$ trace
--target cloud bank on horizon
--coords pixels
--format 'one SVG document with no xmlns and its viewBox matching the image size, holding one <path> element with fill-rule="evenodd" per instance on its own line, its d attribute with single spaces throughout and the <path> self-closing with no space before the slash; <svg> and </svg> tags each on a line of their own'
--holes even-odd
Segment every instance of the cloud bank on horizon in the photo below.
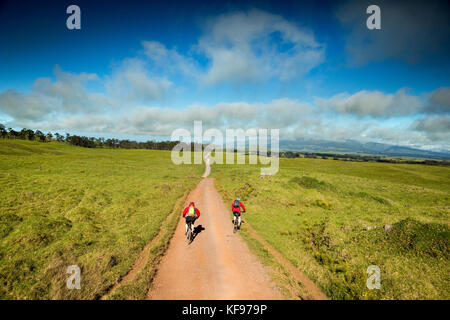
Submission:
<svg viewBox="0 0 450 320">
<path fill-rule="evenodd" d="M 94 69 L 78 72 L 61 68 L 56 62 L 51 66 L 53 75 L 36 77 L 28 89 L 9 87 L 0 91 L 0 122 L 8 126 L 33 128 L 50 131 L 86 132 L 94 134 L 131 135 L 154 137 L 168 137 L 177 128 L 191 128 L 195 120 L 202 120 L 204 128 L 280 128 L 281 139 L 309 138 L 333 140 L 355 139 L 363 142 L 373 141 L 438 150 L 450 150 L 450 97 L 448 51 L 449 28 L 447 23 L 449 14 L 439 6 L 443 3 L 420 3 L 424 24 L 421 29 L 410 20 L 419 18 L 410 5 L 390 1 L 382 4 L 382 32 L 364 30 L 366 16 L 362 3 L 344 2 L 329 9 L 333 14 L 336 31 L 341 29 L 342 47 L 329 39 L 327 30 L 284 15 L 254 8 L 228 11 L 201 19 L 199 36 L 193 41 L 180 40 L 180 49 L 174 40 L 141 39 L 138 50 L 133 54 L 118 59 L 111 55 L 114 62 L 98 72 Z M 433 88 L 416 80 L 417 85 L 401 84 L 402 78 L 395 73 L 412 68 L 425 79 L 435 77 L 437 67 L 441 75 Z M 390 86 L 376 86 L 382 79 L 369 81 L 380 68 L 386 68 L 381 75 Z M 444 61 L 440 66 L 427 66 Z M 8 78 L 8 74 L 2 74 L 1 78 Z"/>
</svg>

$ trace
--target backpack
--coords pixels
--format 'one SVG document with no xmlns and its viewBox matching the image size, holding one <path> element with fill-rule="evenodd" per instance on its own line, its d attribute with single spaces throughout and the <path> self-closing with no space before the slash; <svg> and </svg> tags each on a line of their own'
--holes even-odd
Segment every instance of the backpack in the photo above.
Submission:
<svg viewBox="0 0 450 320">
<path fill-rule="evenodd" d="M 236 200 L 234 200 L 233 204 L 233 208 L 239 208 L 240 206 L 240 201 Z"/>
<path fill-rule="evenodd" d="M 189 216 L 195 216 L 195 208 L 194 206 L 190 206 L 189 209 L 188 213 L 186 214 Z"/>
</svg>

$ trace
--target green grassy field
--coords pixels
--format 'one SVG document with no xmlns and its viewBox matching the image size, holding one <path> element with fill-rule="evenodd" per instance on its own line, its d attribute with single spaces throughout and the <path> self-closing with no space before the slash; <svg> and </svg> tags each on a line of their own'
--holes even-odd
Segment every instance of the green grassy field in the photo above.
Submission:
<svg viewBox="0 0 450 320">
<path fill-rule="evenodd" d="M 173 211 L 175 202 L 198 183 L 204 166 L 173 165 L 168 151 L 93 149 L 75 147 L 56 142 L 44 143 L 29 141 L 0 139 L 0 299 L 97 299 L 104 295 L 112 285 L 125 275 L 144 246 L 157 234 L 164 219 Z M 81 269 L 81 290 L 68 290 L 66 286 L 68 265 L 78 265 Z M 123 294 L 116 298 L 125 298 Z M 167 236 L 161 240 L 168 241 Z"/>
<path fill-rule="evenodd" d="M 166 231 L 156 245 L 150 249 L 150 261 L 132 283 L 117 288 L 108 299 L 144 298 L 152 276 L 178 219 L 176 215 L 167 217 L 171 212 L 180 210 L 174 204 L 197 184 L 204 167 L 197 165 L 173 165 L 168 151 L 78 148 L 55 142 L 49 143 L 0 139 L 0 299 L 96 299 L 101 297 L 128 272 L 141 249 L 156 236 L 164 222 Z M 316 159 L 280 159 L 280 173 L 261 180 L 259 165 L 213 165 L 212 173 L 219 191 L 230 204 L 233 197 L 240 196 L 249 211 L 243 220 L 292 263 L 307 274 L 332 299 L 450 299 L 450 228 L 450 167 L 340 161 Z M 291 286 L 298 292 L 303 291 L 283 267 L 248 233 L 244 224 L 241 233 L 258 256 L 275 271 L 271 275 L 282 285 L 286 298 L 293 298 Z M 381 270 L 381 290 L 368 290 L 366 286 L 368 265 L 378 265 Z M 81 290 L 67 290 L 68 265 L 78 265 L 81 269 Z M 393 225 L 392 232 L 382 229 L 385 224 Z"/>
<path fill-rule="evenodd" d="M 213 165 L 212 176 L 216 178 L 216 184 L 224 199 L 230 203 L 235 196 L 240 196 L 248 211 L 243 218 L 258 234 L 297 267 L 303 271 L 332 299 L 450 299 L 450 218 L 450 168 L 441 166 L 355 162 L 314 159 L 280 159 L 280 171 L 270 178 L 261 179 L 258 165 Z M 369 265 L 378 265 L 381 271 L 381 290 L 369 290 L 366 286 L 367 277 L 366 270 Z M 276 261 L 268 256 L 267 251 L 245 231 L 245 223 L 241 232 L 249 244 L 266 263 L 276 268 Z M 391 231 L 384 231 L 385 224 L 394 225 Z M 285 270 L 278 269 L 281 284 Z"/>
</svg>

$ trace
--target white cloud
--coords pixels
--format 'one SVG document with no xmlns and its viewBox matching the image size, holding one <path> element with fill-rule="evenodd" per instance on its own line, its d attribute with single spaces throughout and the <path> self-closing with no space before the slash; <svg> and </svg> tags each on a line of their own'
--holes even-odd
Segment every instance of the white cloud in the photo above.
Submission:
<svg viewBox="0 0 450 320">
<path fill-rule="evenodd" d="M 129 109 L 123 112 L 117 112 L 112 115 L 95 114 L 75 115 L 54 115 L 48 119 L 38 120 L 19 119 L 14 122 L 23 126 L 38 127 L 47 130 L 88 130 L 97 132 L 159 136 L 170 136 L 173 130 L 181 127 L 191 128 L 195 120 L 202 120 L 205 128 L 218 128 L 224 130 L 228 128 L 249 128 L 253 127 L 274 128 L 297 126 L 305 120 L 299 115 L 311 113 L 311 109 L 309 105 L 290 99 L 281 99 L 266 103 L 256 103 L 252 104 L 244 102 L 219 103 L 211 106 L 198 104 L 189 106 L 183 109 L 178 109 L 163 107 L 152 107 L 142 106 Z"/>
<path fill-rule="evenodd" d="M 236 13 L 218 16 L 210 20 L 208 25 L 196 48 L 210 59 L 210 64 L 206 71 L 201 68 L 196 60 L 158 42 L 152 41 L 142 41 L 143 55 L 138 57 L 124 59 L 113 70 L 111 75 L 100 78 L 95 74 L 82 73 L 76 74 L 66 72 L 56 66 L 54 72 L 56 80 L 48 78 L 38 78 L 28 94 L 12 89 L 0 93 L 0 111 L 17 120 L 41 120 L 58 113 L 75 115 L 85 113 L 94 113 L 146 105 L 165 98 L 180 88 L 176 88 L 172 77 L 179 81 L 180 75 L 192 83 L 205 82 L 213 85 L 222 82 L 243 82 L 266 81 L 274 77 L 284 81 L 301 77 L 324 60 L 324 47 L 316 42 L 312 33 L 302 29 L 282 17 L 261 11 L 255 10 L 245 13 Z M 92 92 L 86 88 L 86 84 L 92 81 L 98 82 L 105 92 Z M 229 116 L 231 110 L 246 107 L 229 105 L 223 112 Z M 279 124 L 284 120 L 278 119 Z"/>
<path fill-rule="evenodd" d="M 16 119 L 25 119 L 32 120 L 39 119 L 43 117 L 53 110 L 57 103 L 56 99 L 48 99 L 47 97 L 43 97 L 35 93 L 32 93 L 28 95 L 21 93 L 14 89 L 10 89 L 0 93 L 0 111 Z"/>
<path fill-rule="evenodd" d="M 407 94 L 406 89 L 400 89 L 394 94 L 388 94 L 378 91 L 369 91 L 363 90 L 351 95 L 345 93 L 336 95 L 328 99 L 316 98 L 317 105 L 324 109 L 330 108 L 340 113 L 353 114 L 359 116 L 387 117 L 413 114 L 422 111 L 424 104 L 421 98 Z"/>
<path fill-rule="evenodd" d="M 85 86 L 86 82 L 99 80 L 96 74 L 88 74 L 86 73 L 74 74 L 62 71 L 57 65 L 54 69 L 56 79 L 54 82 L 49 78 L 37 78 L 28 94 L 20 92 L 14 89 L 10 89 L 0 93 L 0 111 L 17 119 L 23 119 L 36 120 L 44 118 L 53 113 L 83 113 L 90 111 L 103 110 L 110 102 L 108 98 L 102 94 L 90 93 Z"/>
<path fill-rule="evenodd" d="M 427 112 L 432 113 L 441 114 L 450 113 L 450 87 L 443 87 L 433 91 L 430 95 L 430 102 L 428 106 L 427 107 Z"/>
<path fill-rule="evenodd" d="M 172 74 L 181 74 L 195 80 L 199 73 L 198 65 L 194 59 L 181 54 L 175 48 L 169 49 L 162 43 L 155 41 L 142 41 L 145 56 L 152 62 L 152 69 Z"/>
<path fill-rule="evenodd" d="M 167 94 L 174 84 L 165 77 L 156 76 L 152 76 L 146 66 L 146 62 L 137 58 L 132 58 L 130 59 L 125 59 L 113 73 L 111 77 L 107 78 L 105 84 L 108 94 L 115 99 L 117 104 L 124 106 L 129 106 L 134 104 L 145 103 L 162 98 L 167 95 Z"/>
<path fill-rule="evenodd" d="M 192 56 L 182 54 L 175 48 L 168 48 L 162 43 L 151 41 L 142 41 L 143 53 L 137 57 L 123 60 L 112 71 L 111 75 L 101 78 L 94 74 L 83 73 L 75 74 L 62 71 L 59 67 L 54 68 L 55 80 L 48 78 L 37 78 L 28 94 L 12 89 L 0 92 L 0 112 L 14 119 L 8 125 L 48 130 L 60 130 L 167 137 L 176 129 L 182 127 L 191 129 L 195 120 L 202 120 L 205 128 L 280 128 L 282 138 L 308 138 L 334 140 L 352 139 L 414 145 L 449 147 L 449 118 L 435 116 L 449 113 L 450 99 L 450 89 L 445 87 L 421 96 L 415 96 L 402 89 L 393 94 L 376 91 L 363 90 L 352 94 L 344 93 L 328 98 L 316 98 L 314 104 L 288 98 L 277 99 L 267 102 L 250 103 L 245 101 L 223 102 L 212 105 L 194 104 L 181 109 L 156 106 L 176 91 L 182 77 L 189 81 L 213 85 L 225 82 L 244 83 L 270 80 L 276 78 L 282 81 L 288 81 L 302 76 L 324 61 L 324 46 L 316 41 L 312 33 L 308 32 L 279 16 L 256 10 L 247 12 L 227 14 L 211 19 L 196 47 L 197 51 L 211 60 L 205 71 Z M 88 90 L 88 82 L 96 82 L 105 88 L 105 93 Z"/>
<path fill-rule="evenodd" d="M 285 81 L 301 77 L 324 61 L 324 46 L 316 42 L 312 33 L 302 29 L 280 16 L 257 10 L 253 10 L 246 13 L 241 12 L 229 14 L 225 14 L 210 20 L 207 26 L 205 35 L 199 41 L 197 49 L 211 59 L 210 67 L 204 77 L 206 83 L 213 84 L 224 82 L 234 82 L 265 81 L 273 77 Z"/>
<path fill-rule="evenodd" d="M 423 118 L 415 120 L 412 124 L 410 128 L 412 130 L 420 132 L 425 133 L 426 137 L 431 141 L 443 141 L 450 142 L 450 116 L 428 116 Z"/>
<path fill-rule="evenodd" d="M 52 114 L 49 118 L 40 120 L 20 119 L 11 124 L 23 127 L 38 128 L 42 130 L 86 131 L 100 133 L 121 135 L 121 134 L 168 138 L 177 127 L 192 130 L 194 120 L 202 120 L 204 129 L 217 128 L 225 132 L 226 128 L 265 128 L 270 129 L 279 127 L 282 139 L 308 138 L 340 141 L 348 139 L 357 140 L 365 142 L 372 141 L 438 149 L 450 149 L 450 117 L 427 116 L 413 120 L 403 117 L 398 121 L 394 119 L 381 121 L 371 118 L 364 118 L 352 117 L 345 113 L 330 117 L 321 109 L 313 105 L 292 99 L 285 98 L 271 101 L 267 103 L 225 102 L 212 105 L 206 105 L 194 104 L 183 109 L 143 106 L 130 108 L 125 111 L 107 115 L 100 113 L 95 114 L 89 113 L 77 115 Z"/>
<path fill-rule="evenodd" d="M 265 102 L 250 103 L 243 101 L 218 103 L 214 105 L 194 104 L 182 109 L 152 106 L 146 103 L 138 103 L 143 100 L 153 101 L 170 90 L 171 84 L 148 74 L 142 61 L 138 59 L 132 59 L 124 62 L 106 82 L 109 95 L 88 92 L 85 84 L 90 81 L 102 81 L 94 74 L 71 74 L 55 68 L 56 80 L 44 78 L 37 79 L 29 93 L 22 93 L 12 89 L 0 93 L 0 112 L 15 118 L 6 125 L 13 126 L 35 128 L 48 131 L 55 130 L 94 132 L 100 133 L 141 135 L 167 137 L 177 128 L 192 128 L 194 120 L 203 120 L 204 129 L 217 128 L 223 130 L 230 128 L 280 128 L 282 139 L 307 138 L 333 140 L 355 139 L 362 141 L 373 141 L 433 148 L 449 148 L 450 134 L 450 117 L 443 115 L 448 109 L 448 88 L 440 88 L 421 97 L 410 95 L 402 88 L 394 94 L 388 94 L 378 91 L 361 91 L 354 94 L 339 94 L 330 98 L 316 98 L 315 104 L 306 103 L 295 99 L 284 98 Z"/>
</svg>

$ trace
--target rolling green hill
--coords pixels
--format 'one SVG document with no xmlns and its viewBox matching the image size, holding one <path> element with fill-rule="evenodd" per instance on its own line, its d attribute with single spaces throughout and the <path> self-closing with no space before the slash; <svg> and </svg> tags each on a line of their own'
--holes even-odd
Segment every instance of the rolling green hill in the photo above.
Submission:
<svg viewBox="0 0 450 320">
<path fill-rule="evenodd" d="M 203 166 L 177 166 L 172 164 L 169 151 L 92 149 L 70 146 L 58 142 L 44 143 L 29 141 L 0 139 L 0 299 L 95 299 L 100 297 L 129 270 L 139 252 L 158 232 L 162 222 L 173 211 L 176 200 L 198 183 Z M 65 271 L 69 265 L 77 265 L 81 268 L 82 290 L 69 290 L 65 287 L 68 276 Z"/>
<path fill-rule="evenodd" d="M 259 235 L 293 264 L 313 279 L 329 297 L 335 299 L 450 299 L 450 168 L 446 166 L 352 162 L 302 158 L 298 159 L 280 159 L 280 171 L 275 175 L 261 179 L 259 165 L 213 165 L 212 176 L 216 178 L 216 183 L 225 200 L 230 203 L 234 197 L 240 196 L 248 211 L 243 218 Z M 263 246 L 250 235 L 244 223 L 242 234 L 258 255 L 277 271 L 280 280 L 285 272 Z M 366 270 L 369 265 L 378 265 L 381 270 L 381 290 L 368 290 L 366 286 L 367 277 Z M 392 225 L 392 231 L 385 231 L 384 225 Z"/>
<path fill-rule="evenodd" d="M 280 159 L 280 171 L 275 175 L 261 178 L 259 165 L 213 165 L 212 170 L 218 189 L 227 202 L 239 195 L 247 208 L 241 233 L 258 256 L 276 271 L 274 277 L 282 287 L 300 287 L 258 241 L 254 239 L 246 226 L 250 227 L 294 265 L 308 275 L 332 299 L 449 299 L 450 249 L 450 167 L 435 166 L 342 161 L 302 158 L 298 159 Z M 0 299 L 97 299 L 105 295 L 128 271 L 142 248 L 154 238 L 170 213 L 181 210 L 174 204 L 198 183 L 204 166 L 173 165 L 168 151 L 81 148 L 55 142 L 45 143 L 30 141 L 0 139 L 0 295 Z M 137 282 L 116 292 L 112 298 L 144 297 L 149 284 L 148 275 L 154 271 L 158 260 L 154 259 Z M 80 265 L 82 276 L 82 290 L 68 290 L 66 268 L 71 265 Z M 381 290 L 368 290 L 366 268 L 375 264 L 381 269 Z M 155 256 L 162 255 L 164 244 L 151 253 Z M 384 225 L 391 225 L 393 230 L 385 231 Z M 167 243 L 168 235 L 161 240 Z"/>
</svg>

